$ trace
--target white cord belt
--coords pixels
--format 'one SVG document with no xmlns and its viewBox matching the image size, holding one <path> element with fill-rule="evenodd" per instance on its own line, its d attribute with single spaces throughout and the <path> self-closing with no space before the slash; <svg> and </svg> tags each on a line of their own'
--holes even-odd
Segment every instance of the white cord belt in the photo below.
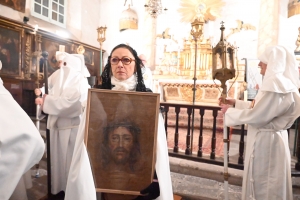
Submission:
<svg viewBox="0 0 300 200">
<path fill-rule="evenodd" d="M 269 129 L 258 129 L 259 132 L 281 132 L 285 130 L 281 130 Z"/>
<path fill-rule="evenodd" d="M 56 129 L 60 130 L 64 130 L 68 129 L 77 128 L 80 126 L 78 125 L 74 125 L 76 126 L 70 126 L 59 128 Z"/>
</svg>

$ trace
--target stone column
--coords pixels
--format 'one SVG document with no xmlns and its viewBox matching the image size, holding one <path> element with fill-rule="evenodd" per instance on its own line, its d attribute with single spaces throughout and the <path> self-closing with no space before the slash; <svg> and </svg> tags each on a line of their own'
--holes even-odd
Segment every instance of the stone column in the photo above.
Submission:
<svg viewBox="0 0 300 200">
<path fill-rule="evenodd" d="M 143 31 L 142 36 L 143 34 L 142 41 L 143 39 L 142 49 L 143 53 L 145 54 L 148 60 L 148 66 L 152 71 L 155 70 L 155 66 L 156 50 L 156 30 L 157 18 L 153 18 L 146 12 L 144 15 L 143 23 L 142 24 L 141 28 Z M 138 52 L 139 54 L 142 53 L 142 52 Z"/>
<path fill-rule="evenodd" d="M 267 46 L 274 45 L 276 45 L 278 42 L 279 19 L 279 8 L 280 0 L 263 0 L 262 2 L 261 0 L 260 11 L 260 18 L 258 30 L 258 50 L 257 52 L 258 56 L 262 54 Z"/>
</svg>

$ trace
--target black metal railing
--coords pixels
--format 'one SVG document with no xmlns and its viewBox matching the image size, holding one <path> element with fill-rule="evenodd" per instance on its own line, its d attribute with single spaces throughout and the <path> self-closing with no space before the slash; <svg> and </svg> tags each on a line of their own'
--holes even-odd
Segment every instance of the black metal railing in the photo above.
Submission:
<svg viewBox="0 0 300 200">
<path fill-rule="evenodd" d="M 195 105 L 171 103 L 161 102 L 160 105 L 163 109 L 167 138 L 174 138 L 174 143 L 169 144 L 169 155 L 174 157 L 217 165 L 223 166 L 223 157 L 219 156 L 216 157 L 216 138 L 217 130 L 223 133 L 223 124 L 218 123 L 217 117 L 221 115 L 220 108 L 219 106 L 213 106 Z M 239 148 L 238 156 L 230 156 L 229 155 L 228 164 L 229 168 L 243 169 L 244 155 L 244 148 L 245 144 L 244 139 L 246 134 L 245 125 L 241 125 L 238 129 L 234 129 L 228 128 L 228 136 L 229 140 L 228 151 L 230 155 L 230 140 L 229 133 L 239 135 L 238 150 Z M 203 130 L 207 129 L 211 130 L 211 145 L 210 154 L 203 154 Z M 300 170 L 300 157 L 297 153 L 297 158 L 298 160 L 292 174 L 294 176 L 298 176 L 297 170 Z M 212 114 L 211 124 L 204 126 L 204 119 L 209 116 L 204 114 L 208 112 Z M 185 150 L 179 151 L 179 139 L 185 139 Z M 179 137 L 179 127 L 184 127 L 186 137 Z M 193 140 L 196 134 L 197 136 L 197 151 L 193 151 Z M 193 110 L 194 110 L 194 118 L 195 120 L 194 127 L 191 127 Z M 298 153 L 300 150 L 300 141 L 295 145 Z M 296 123 L 295 130 L 297 132 L 299 124 Z M 172 125 L 174 132 L 170 132 L 169 129 Z M 296 141 L 300 140 L 296 133 L 295 136 Z M 171 117 L 174 122 L 173 124 L 169 123 Z M 199 135 L 194 133 L 199 130 Z"/>
</svg>

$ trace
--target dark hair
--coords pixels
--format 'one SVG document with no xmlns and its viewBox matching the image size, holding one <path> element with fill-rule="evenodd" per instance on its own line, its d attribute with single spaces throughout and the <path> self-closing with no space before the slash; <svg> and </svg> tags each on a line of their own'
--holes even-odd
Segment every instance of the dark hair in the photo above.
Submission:
<svg viewBox="0 0 300 200">
<path fill-rule="evenodd" d="M 111 160 L 110 155 L 110 149 L 108 145 L 109 143 L 109 134 L 113 131 L 119 127 L 123 127 L 125 128 L 132 134 L 133 138 L 133 144 L 132 148 L 129 153 L 128 164 L 129 162 L 129 167 L 131 171 L 135 171 L 135 165 L 139 159 L 141 155 L 139 138 L 140 136 L 140 132 L 141 132 L 139 128 L 136 124 L 131 121 L 127 119 L 123 119 L 116 122 L 115 121 L 111 123 L 106 127 L 103 128 L 103 139 L 101 147 L 101 156 L 102 166 L 106 169 Z"/>
<path fill-rule="evenodd" d="M 111 84 L 111 65 L 110 61 L 112 53 L 117 49 L 122 48 L 124 48 L 130 51 L 134 57 L 135 61 L 135 65 L 137 77 L 137 80 L 136 91 L 145 92 L 146 92 L 146 88 L 144 83 L 142 74 L 141 70 L 141 66 L 144 66 L 141 60 L 138 56 L 136 51 L 131 47 L 128 45 L 124 44 L 120 44 L 115 47 L 114 47 L 109 56 L 106 64 L 102 74 L 101 76 L 102 80 L 102 84 L 100 88 L 103 89 L 111 89 L 112 85 Z"/>
</svg>

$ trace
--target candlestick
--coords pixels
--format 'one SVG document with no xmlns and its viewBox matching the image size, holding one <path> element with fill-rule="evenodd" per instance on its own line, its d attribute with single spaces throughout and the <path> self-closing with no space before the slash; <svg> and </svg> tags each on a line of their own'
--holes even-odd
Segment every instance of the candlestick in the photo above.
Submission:
<svg viewBox="0 0 300 200">
<path fill-rule="evenodd" d="M 247 101 L 248 99 L 248 93 L 247 88 L 244 92 L 244 101 Z"/>
<path fill-rule="evenodd" d="M 65 52 L 65 46 L 63 45 L 59 45 L 59 51 L 61 52 Z"/>
</svg>

